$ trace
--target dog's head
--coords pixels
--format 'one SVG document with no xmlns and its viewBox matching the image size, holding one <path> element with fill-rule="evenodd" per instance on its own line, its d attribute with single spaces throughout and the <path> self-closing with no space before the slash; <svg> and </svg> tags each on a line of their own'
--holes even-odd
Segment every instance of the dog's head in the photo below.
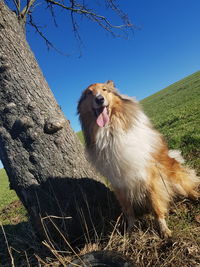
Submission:
<svg viewBox="0 0 200 267">
<path fill-rule="evenodd" d="M 113 126 L 109 129 L 122 129 L 126 131 L 131 128 L 138 115 L 137 116 L 139 108 L 137 101 L 132 98 L 125 95 L 119 94 L 112 81 L 108 81 L 107 83 L 96 83 L 91 85 L 85 90 L 83 92 L 78 104 L 78 112 L 81 124 L 84 132 L 87 132 L 90 136 L 92 129 L 97 130 L 99 126 L 101 128 L 107 125 Z"/>
<path fill-rule="evenodd" d="M 110 119 L 111 112 L 114 101 L 114 100 L 117 96 L 117 91 L 112 81 L 108 81 L 107 83 L 96 83 L 91 85 L 83 92 L 78 104 L 78 113 L 83 115 L 84 117 L 84 114 L 88 113 L 92 114 L 94 119 L 96 119 L 96 122 L 99 127 L 103 127 L 107 125 L 109 123 Z"/>
</svg>

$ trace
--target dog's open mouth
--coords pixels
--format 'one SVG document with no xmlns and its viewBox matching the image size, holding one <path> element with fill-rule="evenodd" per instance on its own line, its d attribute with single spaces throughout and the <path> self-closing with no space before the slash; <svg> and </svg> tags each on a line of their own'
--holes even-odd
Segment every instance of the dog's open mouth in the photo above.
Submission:
<svg viewBox="0 0 200 267">
<path fill-rule="evenodd" d="M 108 108 L 107 106 L 105 107 L 101 107 L 97 109 L 94 109 L 95 114 L 97 119 L 96 120 L 97 125 L 102 128 L 108 124 L 109 120 Z"/>
</svg>

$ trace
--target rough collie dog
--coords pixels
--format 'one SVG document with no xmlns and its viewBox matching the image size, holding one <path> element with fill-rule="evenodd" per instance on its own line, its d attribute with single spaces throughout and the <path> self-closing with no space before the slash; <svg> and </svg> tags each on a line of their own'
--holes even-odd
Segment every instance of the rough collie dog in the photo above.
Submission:
<svg viewBox="0 0 200 267">
<path fill-rule="evenodd" d="M 83 131 L 85 138 L 86 146 L 89 157 L 101 174 L 108 178 L 112 185 L 113 189 L 125 215 L 126 215 L 129 229 L 133 226 L 135 216 L 147 212 L 152 212 L 157 220 L 160 230 L 161 236 L 167 237 L 171 236 L 171 232 L 167 226 L 166 222 L 166 218 L 170 201 L 177 195 L 188 197 L 195 199 L 199 197 L 197 190 L 199 183 L 199 179 L 193 170 L 183 165 L 184 161 L 179 151 L 173 150 L 169 150 L 163 138 L 153 127 L 146 115 L 145 115 L 137 101 L 127 96 L 119 94 L 111 80 L 106 83 L 96 83 L 89 86 L 83 93 L 78 104 L 78 112 Z"/>
</svg>

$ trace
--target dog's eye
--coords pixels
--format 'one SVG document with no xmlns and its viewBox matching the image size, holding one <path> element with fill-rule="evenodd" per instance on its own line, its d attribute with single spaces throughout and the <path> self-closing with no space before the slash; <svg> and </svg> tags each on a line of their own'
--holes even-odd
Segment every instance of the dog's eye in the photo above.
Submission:
<svg viewBox="0 0 200 267">
<path fill-rule="evenodd" d="M 89 89 L 87 92 L 87 95 L 91 95 L 92 93 L 91 89 L 90 91 Z"/>
<path fill-rule="evenodd" d="M 107 91 L 107 89 L 105 88 L 101 89 L 104 91 Z"/>
</svg>

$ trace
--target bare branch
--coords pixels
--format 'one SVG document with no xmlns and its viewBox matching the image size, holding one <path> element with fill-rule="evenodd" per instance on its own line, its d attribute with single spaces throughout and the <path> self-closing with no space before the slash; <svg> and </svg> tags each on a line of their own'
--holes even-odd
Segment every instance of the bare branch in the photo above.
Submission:
<svg viewBox="0 0 200 267">
<path fill-rule="evenodd" d="M 70 1 L 73 3 L 73 7 L 70 7 L 63 4 L 59 2 L 52 0 L 45 0 L 48 2 L 52 4 L 60 7 L 67 10 L 71 11 L 71 12 L 84 15 L 92 20 L 96 21 L 96 23 L 98 19 L 100 23 L 98 24 L 101 26 L 103 26 L 103 22 L 105 24 L 103 28 L 107 29 L 110 28 L 120 29 L 130 27 L 134 26 L 130 23 L 119 25 L 113 25 L 106 17 L 93 12 L 92 10 L 86 8 L 85 6 L 75 3 L 75 1 Z"/>
<path fill-rule="evenodd" d="M 21 8 L 21 0 L 16 0 L 18 5 L 19 11 Z"/>
<path fill-rule="evenodd" d="M 27 4 L 21 12 L 20 14 L 20 18 L 24 20 L 26 19 L 26 16 L 29 12 L 31 7 L 32 7 L 36 0 L 27 0 Z"/>
<path fill-rule="evenodd" d="M 35 27 L 36 32 L 40 35 L 45 42 L 48 50 L 51 48 L 55 50 L 60 54 L 65 56 L 69 56 L 66 54 L 65 54 L 56 48 L 46 37 L 40 29 L 40 27 L 36 24 L 34 23 L 33 18 L 31 14 L 29 14 L 29 23 L 34 29 Z"/>
<path fill-rule="evenodd" d="M 56 7 L 70 12 L 65 12 L 71 15 L 71 19 L 72 26 L 74 35 L 79 45 L 80 51 L 83 44 L 79 31 L 79 24 L 78 15 L 83 17 L 96 23 L 114 37 L 128 37 L 128 29 L 133 30 L 133 25 L 130 21 L 127 14 L 122 11 L 116 3 L 116 0 L 105 0 L 102 2 L 106 3 L 107 8 L 111 9 L 117 16 L 121 19 L 122 23 L 121 25 L 113 25 L 107 17 L 96 12 L 92 9 L 87 6 L 86 5 L 84 0 L 67 0 L 69 1 L 63 0 L 44 0 L 47 4 L 47 9 L 50 10 L 51 15 L 54 21 L 55 26 L 57 27 L 56 18 L 54 11 L 54 7 Z M 33 26 L 38 34 L 44 39 L 46 44 L 48 48 L 53 48 L 57 50 L 41 31 L 39 26 L 33 22 L 32 13 L 30 11 L 31 5 L 32 7 L 36 0 L 27 0 L 27 4 L 25 8 L 21 11 L 21 18 L 26 17 L 27 14 L 30 15 L 30 20 L 29 24 Z M 13 0 L 16 1 L 21 1 L 19 0 Z"/>
</svg>

